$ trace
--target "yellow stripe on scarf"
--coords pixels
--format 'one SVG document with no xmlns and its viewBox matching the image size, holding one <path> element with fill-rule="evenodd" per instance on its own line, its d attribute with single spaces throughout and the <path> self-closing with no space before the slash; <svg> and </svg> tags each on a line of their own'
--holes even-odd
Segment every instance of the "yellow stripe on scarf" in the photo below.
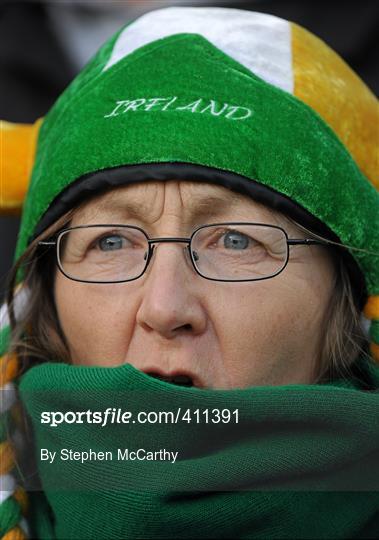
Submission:
<svg viewBox="0 0 379 540">
<path fill-rule="evenodd" d="M 369 296 L 366 304 L 364 308 L 364 314 L 366 318 L 371 319 L 379 319 L 379 295 L 371 295 L 373 296 Z"/>
<path fill-rule="evenodd" d="M 19 526 L 16 526 L 9 531 L 3 536 L 1 540 L 26 540 L 27 536 L 25 534 Z"/>
<path fill-rule="evenodd" d="M 3 475 L 9 473 L 14 466 L 14 451 L 12 446 L 9 441 L 5 441 L 0 444 L 0 474 Z"/>
<path fill-rule="evenodd" d="M 15 379 L 18 373 L 19 365 L 17 356 L 14 354 L 11 355 L 7 354 L 0 357 L 0 386 L 3 386 L 9 382 Z"/>
</svg>

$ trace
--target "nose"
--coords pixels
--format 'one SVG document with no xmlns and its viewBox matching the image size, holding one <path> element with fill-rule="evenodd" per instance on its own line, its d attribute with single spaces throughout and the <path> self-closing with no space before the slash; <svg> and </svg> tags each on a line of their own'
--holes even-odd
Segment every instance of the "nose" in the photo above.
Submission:
<svg viewBox="0 0 379 540">
<path fill-rule="evenodd" d="M 156 333 L 168 340 L 180 335 L 187 334 L 195 335 L 200 334 L 205 330 L 207 322 L 206 313 L 201 301 L 202 295 L 199 281 L 201 277 L 197 275 L 192 266 L 187 248 L 182 244 L 169 243 L 169 244 L 162 243 L 155 246 L 151 260 L 144 276 L 142 299 L 137 313 L 136 320 L 145 330 Z"/>
</svg>

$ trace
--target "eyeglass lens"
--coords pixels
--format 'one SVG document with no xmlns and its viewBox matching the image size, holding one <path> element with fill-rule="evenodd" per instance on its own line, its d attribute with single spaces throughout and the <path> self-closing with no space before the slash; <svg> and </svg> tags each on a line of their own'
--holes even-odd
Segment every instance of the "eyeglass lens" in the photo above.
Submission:
<svg viewBox="0 0 379 540">
<path fill-rule="evenodd" d="M 197 230 L 191 240 L 191 254 L 195 267 L 202 276 L 210 279 L 235 281 L 266 278 L 277 274 L 285 267 L 288 257 L 288 248 L 284 231 L 274 226 L 256 225 L 243 225 L 235 223 L 205 226 Z M 146 237 L 141 230 L 126 226 L 99 226 L 77 228 L 62 232 L 58 242 L 58 262 L 63 272 L 73 279 L 100 283 L 133 280 L 140 276 L 145 271 L 149 249 L 149 245 Z"/>
</svg>

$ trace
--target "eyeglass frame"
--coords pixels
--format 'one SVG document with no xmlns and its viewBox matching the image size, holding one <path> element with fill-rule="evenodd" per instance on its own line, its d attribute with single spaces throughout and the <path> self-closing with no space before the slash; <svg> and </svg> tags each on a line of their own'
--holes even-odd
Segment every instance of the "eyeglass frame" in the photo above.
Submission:
<svg viewBox="0 0 379 540">
<path fill-rule="evenodd" d="M 115 224 L 100 224 L 80 225 L 64 229 L 56 233 L 51 240 L 38 242 L 38 246 L 56 246 L 55 252 L 57 265 L 62 274 L 69 279 L 75 281 L 84 283 L 105 284 L 110 284 L 130 282 L 140 278 L 146 271 L 152 258 L 154 251 L 154 244 L 161 243 L 188 243 L 187 247 L 192 265 L 196 273 L 205 279 L 213 281 L 234 283 L 239 282 L 259 281 L 272 278 L 283 272 L 289 261 L 290 245 L 322 245 L 330 247 L 332 245 L 327 240 L 307 239 L 297 239 L 289 238 L 285 229 L 281 226 L 264 223 L 252 222 L 224 222 L 201 225 L 194 230 L 189 238 L 181 237 L 166 237 L 150 238 L 146 232 L 141 228 L 135 225 Z M 219 226 L 223 225 L 257 225 L 279 229 L 284 233 L 286 239 L 287 251 L 286 259 L 282 268 L 274 274 L 269 276 L 257 278 L 233 280 L 212 278 L 203 275 L 198 269 L 191 250 L 192 239 L 199 230 L 210 227 Z M 131 279 L 112 281 L 93 281 L 77 279 L 70 276 L 65 273 L 61 264 L 59 253 L 59 249 L 61 237 L 69 231 L 84 228 L 94 228 L 96 227 L 119 227 L 135 229 L 143 233 L 148 243 L 148 253 L 145 266 L 141 273 L 137 276 Z M 56 240 L 52 239 L 56 236 Z"/>
</svg>

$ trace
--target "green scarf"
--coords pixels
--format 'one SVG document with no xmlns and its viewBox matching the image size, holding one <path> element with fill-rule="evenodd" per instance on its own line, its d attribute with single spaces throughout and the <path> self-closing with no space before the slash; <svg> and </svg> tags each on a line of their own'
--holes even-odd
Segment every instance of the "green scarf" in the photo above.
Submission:
<svg viewBox="0 0 379 540">
<path fill-rule="evenodd" d="M 112 368 L 46 363 L 33 367 L 21 377 L 19 391 L 32 423 L 38 474 L 43 491 L 32 491 L 32 524 L 36 538 L 94 539 L 165 538 L 256 538 L 264 539 L 379 538 L 379 367 L 362 359 L 359 379 L 337 380 L 326 384 L 267 386 L 228 390 L 205 390 L 181 387 L 150 377 L 128 364 Z M 60 423 L 54 427 L 41 421 L 41 412 L 82 412 L 82 423 Z M 132 423 L 139 411 L 172 411 L 178 423 Z M 93 423 L 97 411 L 103 422 L 107 408 L 115 408 L 116 422 L 104 425 Z M 40 459 L 41 448 L 57 453 L 52 464 Z M 78 460 L 63 461 L 62 449 L 77 451 Z M 91 451 L 97 454 L 109 452 L 114 459 L 87 459 Z M 156 460 L 132 460 L 138 448 L 141 459 L 155 452 Z M 133 414 L 128 423 L 117 423 L 120 415 L 129 412 Z M 218 414 L 218 409 L 226 422 L 217 422 Z M 71 422 L 74 415 L 70 414 L 65 418 Z M 172 452 L 179 452 L 174 461 Z"/>
</svg>

